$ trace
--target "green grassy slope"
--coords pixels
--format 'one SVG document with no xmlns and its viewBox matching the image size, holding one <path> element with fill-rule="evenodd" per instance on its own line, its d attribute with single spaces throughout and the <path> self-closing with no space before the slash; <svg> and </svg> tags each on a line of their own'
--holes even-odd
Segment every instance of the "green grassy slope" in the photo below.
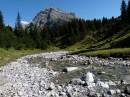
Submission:
<svg viewBox="0 0 130 97">
<path fill-rule="evenodd" d="M 31 54 L 43 52 L 40 50 L 17 50 L 11 49 L 7 50 L 0 48 L 0 66 L 2 66 L 9 62 L 14 60 L 20 57 Z"/>
<path fill-rule="evenodd" d="M 130 48 L 116 48 L 114 49 L 108 49 L 100 50 L 90 51 L 86 51 L 82 52 L 84 51 L 77 53 L 78 52 L 73 52 L 73 54 L 76 54 L 88 56 L 92 56 L 96 57 L 94 56 L 103 57 L 130 57 Z"/>
<path fill-rule="evenodd" d="M 118 32 L 115 33 L 117 34 L 112 35 L 114 36 L 108 37 L 106 38 L 101 41 L 97 41 L 96 43 L 96 41 L 93 43 L 88 41 L 88 39 L 84 39 L 78 43 L 78 45 L 76 44 L 70 47 L 74 48 L 75 47 L 76 49 L 77 45 L 79 49 L 78 49 L 72 53 L 75 54 L 81 54 L 89 56 L 99 56 L 106 57 L 110 56 L 119 57 L 124 57 L 124 56 L 126 57 L 130 55 L 130 48 L 129 50 L 130 46 L 130 26 L 126 26 L 128 27 L 125 27 Z"/>
</svg>

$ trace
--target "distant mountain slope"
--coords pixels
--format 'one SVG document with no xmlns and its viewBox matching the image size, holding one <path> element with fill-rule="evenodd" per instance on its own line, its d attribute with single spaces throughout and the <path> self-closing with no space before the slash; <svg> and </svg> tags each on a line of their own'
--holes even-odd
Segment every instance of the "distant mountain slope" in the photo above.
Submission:
<svg viewBox="0 0 130 97">
<path fill-rule="evenodd" d="M 45 10 L 41 10 L 34 18 L 31 23 L 33 25 L 34 25 L 39 28 L 43 28 L 45 26 L 49 26 L 50 27 L 55 25 L 59 25 L 63 23 L 64 22 L 66 22 L 70 21 L 70 20 L 75 18 L 76 17 L 74 13 L 67 13 L 59 9 L 55 8 L 46 8 Z"/>
<path fill-rule="evenodd" d="M 97 41 L 93 40 L 97 38 L 87 36 L 82 40 L 78 42 L 70 47 L 69 48 L 73 49 L 73 48 L 77 49 L 75 48 L 80 49 L 103 49 L 118 48 L 126 48 L 130 47 L 130 25 L 127 26 L 123 28 L 119 29 L 119 32 L 114 32 L 116 33 L 111 36 L 106 38 L 104 38 L 104 39 L 100 41 L 96 40 Z"/>
</svg>

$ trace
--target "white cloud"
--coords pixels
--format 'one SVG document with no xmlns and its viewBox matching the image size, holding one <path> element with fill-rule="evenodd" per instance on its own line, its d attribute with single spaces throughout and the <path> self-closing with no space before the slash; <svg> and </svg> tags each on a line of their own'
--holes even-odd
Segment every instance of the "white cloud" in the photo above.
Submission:
<svg viewBox="0 0 130 97">
<path fill-rule="evenodd" d="M 22 24 L 27 25 L 30 23 L 26 21 L 21 21 Z"/>
</svg>

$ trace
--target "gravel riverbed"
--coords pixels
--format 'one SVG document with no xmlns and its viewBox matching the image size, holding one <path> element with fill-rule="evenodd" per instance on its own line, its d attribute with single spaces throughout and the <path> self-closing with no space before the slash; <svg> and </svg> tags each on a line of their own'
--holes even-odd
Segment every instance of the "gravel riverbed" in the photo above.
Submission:
<svg viewBox="0 0 130 97">
<path fill-rule="evenodd" d="M 74 55 L 68 55 L 68 51 L 61 51 L 57 52 L 53 52 L 45 53 L 30 55 L 20 58 L 13 62 L 9 63 L 6 65 L 0 68 L 0 97 L 130 97 L 130 61 L 128 60 L 124 60 L 121 58 L 108 58 L 104 59 L 95 57 L 89 57 Z"/>
</svg>

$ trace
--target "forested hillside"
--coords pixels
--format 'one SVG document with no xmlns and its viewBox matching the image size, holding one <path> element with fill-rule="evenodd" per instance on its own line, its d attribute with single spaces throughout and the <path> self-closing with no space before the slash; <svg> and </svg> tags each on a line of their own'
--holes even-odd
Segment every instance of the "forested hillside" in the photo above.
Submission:
<svg viewBox="0 0 130 97">
<path fill-rule="evenodd" d="M 46 49 L 51 46 L 63 49 L 67 48 L 72 50 L 75 49 L 98 49 L 123 48 L 130 47 L 130 43 L 129 45 L 130 39 L 130 0 L 129 0 L 128 4 L 123 0 L 121 6 L 121 14 L 119 17 L 115 17 L 107 18 L 104 17 L 101 19 L 86 20 L 78 18 L 71 19 L 71 21 L 65 22 L 64 23 L 59 25 L 55 24 L 52 26 L 44 26 L 43 28 L 39 28 L 35 25 L 31 26 L 33 25 L 31 23 L 25 28 L 24 29 L 21 23 L 21 17 L 19 12 L 16 19 L 16 24 L 14 28 L 11 27 L 4 24 L 4 18 L 2 14 L 2 11 L 0 11 L 0 48 L 4 48 L 9 49 L 7 48 L 24 49 L 31 49 L 35 48 L 42 49 Z M 58 21 L 57 19 L 57 23 L 59 23 Z"/>
</svg>

